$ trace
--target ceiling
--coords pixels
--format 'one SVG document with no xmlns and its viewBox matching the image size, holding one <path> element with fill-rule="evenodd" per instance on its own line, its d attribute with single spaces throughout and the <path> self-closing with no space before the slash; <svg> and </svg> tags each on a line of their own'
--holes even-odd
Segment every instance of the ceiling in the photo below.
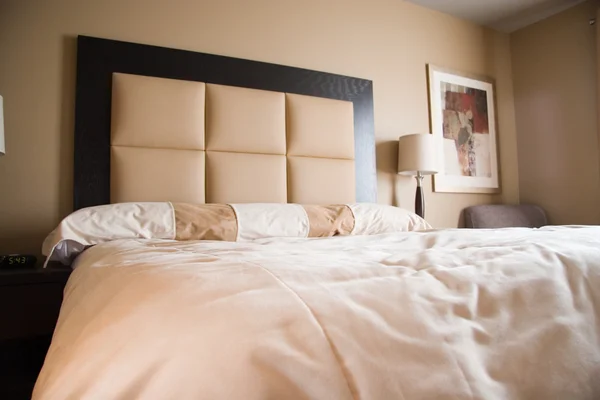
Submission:
<svg viewBox="0 0 600 400">
<path fill-rule="evenodd" d="M 428 8 L 433 9 L 465 19 L 505 32 L 512 32 L 539 21 L 582 2 L 586 0 L 406 0 Z"/>
</svg>

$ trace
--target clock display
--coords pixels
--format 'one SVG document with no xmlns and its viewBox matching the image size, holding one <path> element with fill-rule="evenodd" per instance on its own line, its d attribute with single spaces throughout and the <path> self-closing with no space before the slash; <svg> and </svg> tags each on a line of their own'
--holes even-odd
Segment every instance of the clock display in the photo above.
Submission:
<svg viewBox="0 0 600 400">
<path fill-rule="evenodd" d="M 0 268 L 4 268 L 25 267 L 34 266 L 36 262 L 36 257 L 31 255 L 21 254 L 11 254 L 7 255 L 0 255 Z"/>
<path fill-rule="evenodd" d="M 8 260 L 7 261 L 9 265 L 16 264 L 26 264 L 27 258 L 24 256 L 8 256 L 7 258 Z"/>
</svg>

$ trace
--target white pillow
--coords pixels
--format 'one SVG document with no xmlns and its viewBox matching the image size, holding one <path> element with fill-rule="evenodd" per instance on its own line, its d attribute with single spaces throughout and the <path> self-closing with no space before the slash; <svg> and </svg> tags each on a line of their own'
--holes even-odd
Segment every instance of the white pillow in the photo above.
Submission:
<svg viewBox="0 0 600 400">
<path fill-rule="evenodd" d="M 79 210 L 66 217 L 44 242 L 42 250 L 48 261 L 60 261 L 67 264 L 88 247 L 113 240 L 126 239 L 212 240 L 245 241 L 276 237 L 327 237 L 339 235 L 370 235 L 394 232 L 403 232 L 430 229 L 430 225 L 423 219 L 412 212 L 393 206 L 367 203 L 328 205 L 277 204 L 269 203 L 241 204 L 195 204 L 159 202 L 153 203 L 122 203 L 91 207 Z"/>
</svg>

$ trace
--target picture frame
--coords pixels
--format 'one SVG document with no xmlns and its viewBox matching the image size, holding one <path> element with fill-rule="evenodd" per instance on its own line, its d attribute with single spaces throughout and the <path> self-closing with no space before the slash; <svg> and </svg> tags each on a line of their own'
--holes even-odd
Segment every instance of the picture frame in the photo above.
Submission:
<svg viewBox="0 0 600 400">
<path fill-rule="evenodd" d="M 491 79 L 457 72 L 428 64 L 427 68 L 429 95 L 430 129 L 435 138 L 439 169 L 438 173 L 433 176 L 433 191 L 455 193 L 486 193 L 493 194 L 501 192 L 495 93 L 495 82 Z"/>
</svg>

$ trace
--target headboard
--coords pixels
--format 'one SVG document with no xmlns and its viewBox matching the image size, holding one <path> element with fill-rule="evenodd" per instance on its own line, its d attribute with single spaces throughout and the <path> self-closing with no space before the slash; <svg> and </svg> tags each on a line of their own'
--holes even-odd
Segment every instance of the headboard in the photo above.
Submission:
<svg viewBox="0 0 600 400">
<path fill-rule="evenodd" d="M 371 81 L 321 72 L 233 58 L 166 48 L 80 36 L 78 40 L 75 142 L 74 209 L 113 202 L 136 201 L 178 201 L 204 203 L 279 202 L 312 203 L 376 202 L 376 182 L 372 87 Z"/>
</svg>

